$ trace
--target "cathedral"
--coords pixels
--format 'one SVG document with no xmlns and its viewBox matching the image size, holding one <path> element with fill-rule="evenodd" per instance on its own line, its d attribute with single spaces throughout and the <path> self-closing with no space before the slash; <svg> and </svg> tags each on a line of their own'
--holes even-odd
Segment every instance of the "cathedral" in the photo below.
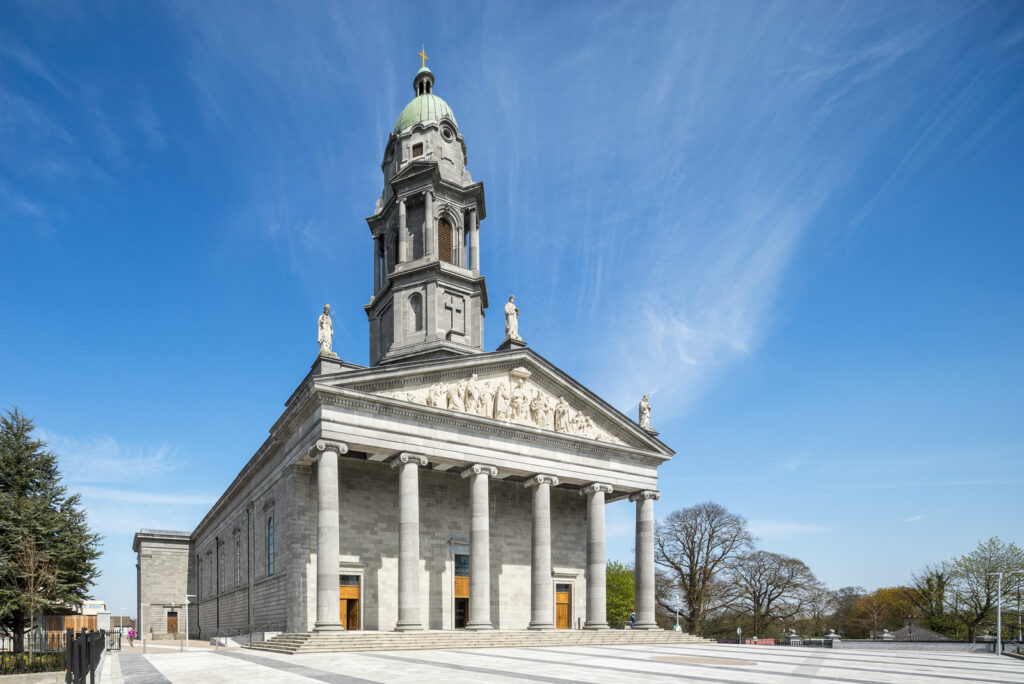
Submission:
<svg viewBox="0 0 1024 684">
<path fill-rule="evenodd" d="M 484 188 L 467 170 L 467 145 L 450 106 L 434 92 L 435 77 L 424 64 L 413 79 L 414 97 L 399 115 L 384 150 L 382 192 L 367 222 L 373 245 L 373 284 L 365 309 L 369 331 L 369 367 L 346 362 L 331 350 L 332 329 L 328 307 L 319 320 L 320 354 L 290 397 L 266 440 L 192 532 L 143 529 L 136 534 L 140 628 L 149 635 L 185 632 L 186 612 L 192 636 L 263 631 L 302 633 L 356 631 L 606 629 L 604 505 L 627 498 L 635 504 L 636 629 L 655 629 L 654 501 L 658 499 L 658 467 L 674 455 L 650 427 L 646 396 L 637 421 L 627 417 L 527 346 L 519 335 L 514 297 L 502 302 L 507 337 L 495 351 L 484 350 L 483 320 L 489 301 L 480 258 L 486 210 Z"/>
</svg>

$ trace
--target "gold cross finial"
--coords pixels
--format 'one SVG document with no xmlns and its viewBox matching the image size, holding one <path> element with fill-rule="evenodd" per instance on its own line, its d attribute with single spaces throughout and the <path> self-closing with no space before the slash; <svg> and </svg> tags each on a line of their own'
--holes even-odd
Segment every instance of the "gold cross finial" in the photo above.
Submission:
<svg viewBox="0 0 1024 684">
<path fill-rule="evenodd" d="M 426 65 L 426 61 L 430 58 L 425 54 L 425 48 L 421 45 L 421 52 L 417 54 L 421 57 L 422 62 L 421 67 L 424 69 Z"/>
</svg>

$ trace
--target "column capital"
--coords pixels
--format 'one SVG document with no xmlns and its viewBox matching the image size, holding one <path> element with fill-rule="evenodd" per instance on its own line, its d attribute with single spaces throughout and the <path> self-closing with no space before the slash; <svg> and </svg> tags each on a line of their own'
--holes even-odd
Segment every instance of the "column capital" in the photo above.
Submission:
<svg viewBox="0 0 1024 684">
<path fill-rule="evenodd" d="M 408 452 L 403 452 L 391 459 L 391 464 L 394 469 L 410 463 L 423 467 L 427 466 L 428 460 L 426 456 Z"/>
<path fill-rule="evenodd" d="M 345 454 L 349 451 L 346 443 L 320 439 L 311 447 L 307 451 L 308 456 L 319 457 L 324 451 L 332 451 L 340 455 Z"/>
<path fill-rule="evenodd" d="M 497 476 L 497 468 L 493 466 L 478 464 L 473 465 L 462 472 L 462 478 L 468 478 L 477 475 L 483 474 L 493 478 Z"/>
<path fill-rule="evenodd" d="M 583 487 L 579 491 L 580 495 L 585 496 L 596 493 L 602 492 L 606 494 L 611 494 L 613 490 L 613 486 L 602 483 L 592 483 Z"/>
<path fill-rule="evenodd" d="M 560 483 L 556 476 L 545 474 L 538 474 L 528 480 L 524 483 L 526 487 L 530 487 L 542 485 L 547 485 L 556 486 Z"/>
<path fill-rule="evenodd" d="M 657 490 L 642 490 L 633 493 L 629 497 L 629 501 L 634 502 L 641 499 L 647 499 L 660 500 L 660 492 Z"/>
</svg>

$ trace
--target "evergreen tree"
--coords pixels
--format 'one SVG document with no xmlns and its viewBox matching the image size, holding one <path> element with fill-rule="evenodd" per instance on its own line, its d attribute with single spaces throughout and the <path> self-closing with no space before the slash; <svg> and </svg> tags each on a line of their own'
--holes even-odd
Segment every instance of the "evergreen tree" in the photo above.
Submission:
<svg viewBox="0 0 1024 684">
<path fill-rule="evenodd" d="M 95 562 L 99 555 L 100 536 L 90 532 L 78 494 L 69 496 L 61 481 L 55 455 L 48 451 L 45 442 L 33 437 L 34 423 L 16 408 L 0 417 L 0 560 L 0 631 L 14 639 L 16 652 L 23 650 L 23 636 L 32 626 L 33 610 L 70 608 L 89 596 L 88 592 L 98 574 Z M 30 553 L 31 563 L 25 561 Z"/>
</svg>

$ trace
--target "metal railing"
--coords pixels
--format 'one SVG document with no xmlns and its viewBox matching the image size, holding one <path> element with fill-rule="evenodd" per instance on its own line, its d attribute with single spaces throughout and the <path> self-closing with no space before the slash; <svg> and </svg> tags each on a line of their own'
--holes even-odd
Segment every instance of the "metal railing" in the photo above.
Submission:
<svg viewBox="0 0 1024 684">
<path fill-rule="evenodd" d="M 7 636 L 0 639 L 0 675 L 51 672 L 58 672 L 65 669 L 65 636 L 63 632 L 37 632 L 23 636 L 20 641 Z"/>
<path fill-rule="evenodd" d="M 88 632 L 84 629 L 77 635 L 72 629 L 68 629 L 66 635 L 66 671 L 65 680 L 66 684 L 95 684 L 95 671 L 101 660 L 106 646 L 106 634 L 104 630 Z"/>
</svg>

